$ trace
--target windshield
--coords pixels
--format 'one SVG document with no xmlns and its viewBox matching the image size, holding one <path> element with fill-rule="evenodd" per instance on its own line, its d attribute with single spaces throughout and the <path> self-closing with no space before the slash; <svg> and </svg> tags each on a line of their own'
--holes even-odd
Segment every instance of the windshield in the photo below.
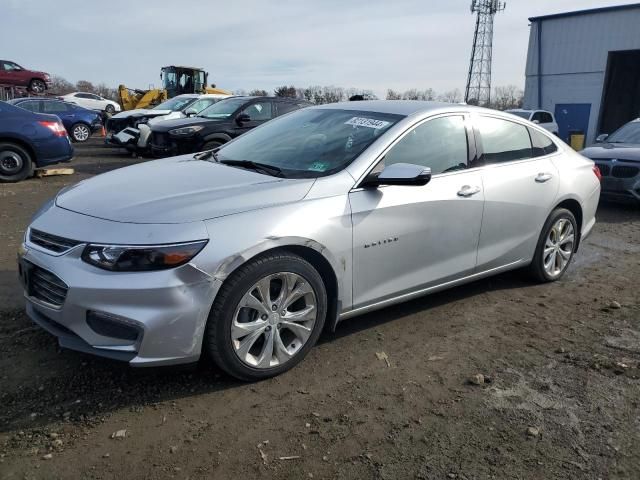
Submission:
<svg viewBox="0 0 640 480">
<path fill-rule="evenodd" d="M 294 178 L 313 178 L 328 175 L 344 169 L 348 165 L 385 132 L 405 116 L 365 111 L 328 109 L 303 109 L 271 121 L 259 128 L 248 132 L 219 150 L 217 156 L 219 161 L 248 161 L 279 168 L 285 177 Z"/>
<path fill-rule="evenodd" d="M 237 98 L 224 99 L 218 102 L 202 111 L 198 116 L 213 119 L 230 117 L 237 109 L 243 106 L 247 102 L 247 98 L 242 98 Z"/>
<path fill-rule="evenodd" d="M 164 110 L 177 111 L 182 110 L 195 101 L 198 97 L 175 97 L 173 98 L 161 103 L 153 108 L 157 110 Z"/>
<path fill-rule="evenodd" d="M 627 143 L 640 144 L 640 121 L 635 121 L 626 124 L 609 136 L 606 141 L 612 143 Z"/>
<path fill-rule="evenodd" d="M 508 111 L 508 113 L 512 114 L 525 119 L 528 121 L 531 114 L 531 112 L 529 111 Z"/>
</svg>

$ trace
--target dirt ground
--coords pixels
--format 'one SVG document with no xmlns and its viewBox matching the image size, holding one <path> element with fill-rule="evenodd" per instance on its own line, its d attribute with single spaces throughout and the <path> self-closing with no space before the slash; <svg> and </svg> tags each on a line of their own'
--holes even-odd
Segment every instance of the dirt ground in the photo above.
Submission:
<svg viewBox="0 0 640 480">
<path fill-rule="evenodd" d="M 301 366 L 277 378 L 254 384 L 236 383 L 209 366 L 142 370 L 60 349 L 52 337 L 31 324 L 22 311 L 23 302 L 16 272 L 15 253 L 31 214 L 63 186 L 104 171 L 140 161 L 92 142 L 77 149 L 76 175 L 33 179 L 14 185 L 0 185 L 0 350 L 0 479 L 113 478 L 174 479 L 370 479 L 639 479 L 640 467 L 640 207 L 602 203 L 595 232 L 583 246 L 562 282 L 538 286 L 516 271 L 340 323 L 336 334 L 325 334 Z M 486 382 L 476 386 L 468 380 L 481 372 Z M 388 363 L 377 355 L 386 352 Z M 118 430 L 123 438 L 111 438 Z"/>
</svg>

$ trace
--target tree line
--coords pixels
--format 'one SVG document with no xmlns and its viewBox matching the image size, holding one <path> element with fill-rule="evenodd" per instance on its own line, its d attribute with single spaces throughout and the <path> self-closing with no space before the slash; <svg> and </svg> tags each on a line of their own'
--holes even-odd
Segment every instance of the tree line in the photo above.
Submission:
<svg viewBox="0 0 640 480">
<path fill-rule="evenodd" d="M 378 96 L 370 89 L 346 88 L 334 86 L 322 86 L 318 85 L 301 88 L 290 85 L 284 85 L 276 88 L 273 92 L 263 89 L 255 89 L 249 90 L 239 89 L 234 91 L 234 95 L 268 96 L 270 95 L 303 99 L 314 104 L 324 104 L 345 101 L 350 99 L 367 100 L 377 100 Z M 436 101 L 452 103 L 463 103 L 463 93 L 457 88 L 437 94 L 433 88 L 419 89 L 413 88 L 403 91 L 388 89 L 385 98 L 389 100 L 413 100 Z M 109 87 L 104 83 L 95 84 L 86 80 L 80 80 L 74 84 L 59 76 L 53 75 L 50 92 L 56 95 L 64 95 L 72 92 L 79 91 L 97 94 L 105 98 L 117 101 L 118 97 L 117 89 Z M 489 108 L 503 110 L 522 107 L 524 94 L 522 90 L 514 85 L 494 87 Z"/>
</svg>

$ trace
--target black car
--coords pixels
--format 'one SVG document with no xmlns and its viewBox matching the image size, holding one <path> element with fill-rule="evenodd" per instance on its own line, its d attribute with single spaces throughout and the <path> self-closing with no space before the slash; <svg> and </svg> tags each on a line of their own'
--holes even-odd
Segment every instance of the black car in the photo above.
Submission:
<svg viewBox="0 0 640 480">
<path fill-rule="evenodd" d="M 596 140 L 596 144 L 583 150 L 581 154 L 595 161 L 600 170 L 602 177 L 602 196 L 607 197 L 640 201 L 640 118 L 626 124 L 610 135 L 602 134 Z"/>
<path fill-rule="evenodd" d="M 204 110 L 197 116 L 184 119 L 168 120 L 152 127 L 151 138 L 151 150 L 154 156 L 161 157 L 190 153 L 216 148 L 247 131 L 283 114 L 312 105 L 307 101 L 293 98 L 281 97 L 233 97 L 228 99 L 222 100 Z"/>
</svg>

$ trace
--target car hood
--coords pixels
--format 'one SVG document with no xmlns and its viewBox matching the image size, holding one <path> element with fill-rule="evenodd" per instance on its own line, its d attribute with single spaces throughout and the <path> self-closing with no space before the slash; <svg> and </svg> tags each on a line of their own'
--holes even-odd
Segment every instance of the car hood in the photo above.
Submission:
<svg viewBox="0 0 640 480">
<path fill-rule="evenodd" d="M 224 123 L 228 121 L 227 119 L 208 119 L 201 117 L 191 117 L 187 118 L 182 118 L 178 119 L 170 120 L 163 122 L 159 125 L 154 126 L 154 131 L 165 132 L 173 129 L 197 125 L 204 125 L 206 126 L 214 124 L 220 124 Z"/>
<path fill-rule="evenodd" d="M 640 145 L 636 144 L 620 144 L 604 143 L 598 145 L 592 146 L 585 149 L 580 152 L 583 155 L 593 160 L 602 159 L 614 159 L 634 161 L 640 162 Z"/>
<path fill-rule="evenodd" d="M 115 114 L 111 118 L 119 119 L 128 118 L 134 116 L 157 116 L 166 115 L 173 112 L 169 110 L 162 109 L 164 110 L 150 109 L 135 109 L 131 110 L 125 111 Z"/>
<path fill-rule="evenodd" d="M 224 165 L 208 160 L 195 160 L 191 154 L 162 160 L 153 161 L 112 171 L 81 182 L 60 193 L 56 198 L 56 206 L 78 213 L 108 220 L 127 223 L 171 224 L 194 222 L 298 201 L 306 196 L 315 179 L 286 179 L 265 175 L 252 171 Z"/>
<path fill-rule="evenodd" d="M 185 114 L 179 111 L 175 112 L 172 112 L 166 115 L 158 116 L 150 119 L 147 123 L 149 125 L 155 125 L 161 122 L 164 122 L 170 120 L 185 118 Z"/>
</svg>

